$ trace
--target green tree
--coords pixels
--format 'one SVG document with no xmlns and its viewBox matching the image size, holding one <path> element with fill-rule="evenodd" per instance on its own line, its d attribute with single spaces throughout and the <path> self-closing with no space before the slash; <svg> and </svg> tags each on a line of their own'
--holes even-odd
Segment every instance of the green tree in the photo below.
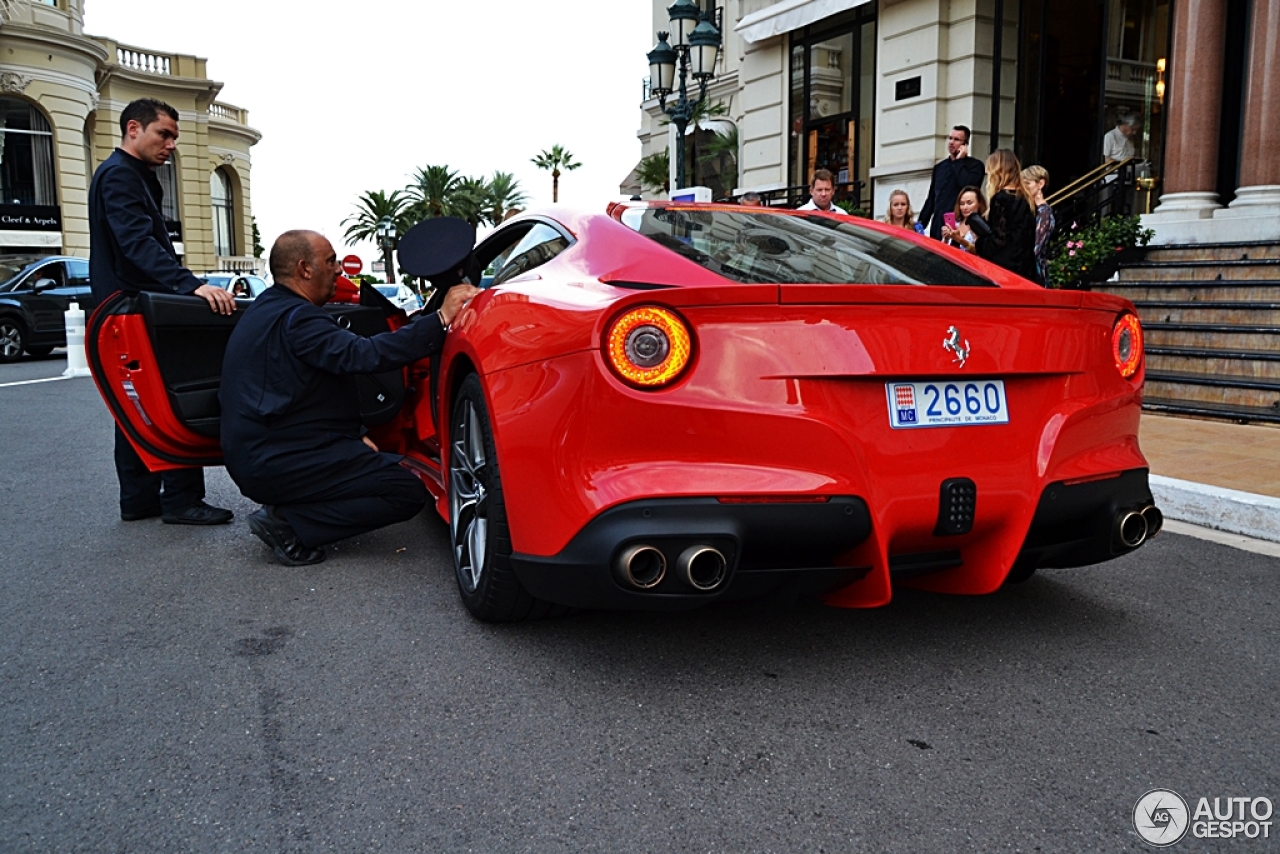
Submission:
<svg viewBox="0 0 1280 854">
<path fill-rule="evenodd" d="M 369 191 L 360 196 L 356 206 L 356 212 L 344 219 L 341 224 L 347 227 L 343 237 L 348 247 L 367 240 L 377 243 L 377 225 L 384 217 L 390 217 L 397 225 L 397 234 L 403 234 L 413 222 L 409 219 L 408 200 L 402 192 L 397 190 L 388 195 L 382 191 Z"/>
<path fill-rule="evenodd" d="M 713 138 L 703 146 L 699 161 L 704 176 L 700 182 L 709 186 L 715 184 L 719 186 L 722 195 L 728 195 L 738 183 L 737 159 L 739 146 L 738 128 L 734 125 L 724 132 L 715 129 Z"/>
<path fill-rule="evenodd" d="M 251 216 L 253 252 L 253 257 L 258 258 L 263 258 L 264 247 L 261 242 L 261 233 L 258 225 L 256 221 L 256 216 Z"/>
<path fill-rule="evenodd" d="M 527 195 L 519 188 L 519 183 L 512 173 L 495 171 L 487 184 L 486 218 L 491 225 L 500 225 L 511 211 L 521 209 L 527 202 Z"/>
<path fill-rule="evenodd" d="M 650 189 L 655 192 L 668 193 L 670 188 L 670 158 L 668 149 L 664 148 L 654 153 L 642 158 L 637 168 L 637 175 L 642 187 Z"/>
<path fill-rule="evenodd" d="M 414 223 L 428 218 L 444 216 L 456 216 L 466 212 L 465 205 L 460 213 L 458 194 L 459 186 L 462 179 L 457 172 L 443 165 L 431 165 L 423 168 L 419 168 L 405 191 L 410 202 L 410 218 Z"/>
<path fill-rule="evenodd" d="M 451 194 L 450 199 L 453 211 L 452 215 L 465 220 L 477 228 L 484 222 L 488 222 L 489 194 L 489 184 L 483 178 L 462 177 L 457 182 Z"/>
<path fill-rule="evenodd" d="M 557 143 L 549 150 L 544 150 L 530 161 L 540 169 L 551 171 L 553 182 L 553 203 L 558 202 L 558 184 L 561 171 L 571 171 L 579 168 L 582 164 L 574 161 L 572 154 Z"/>
</svg>

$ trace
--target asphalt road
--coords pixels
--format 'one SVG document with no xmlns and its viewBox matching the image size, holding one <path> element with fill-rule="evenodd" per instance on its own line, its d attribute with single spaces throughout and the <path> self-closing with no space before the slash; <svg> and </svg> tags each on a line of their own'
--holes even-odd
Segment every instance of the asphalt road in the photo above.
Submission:
<svg viewBox="0 0 1280 854">
<path fill-rule="evenodd" d="M 429 515 L 332 548 L 325 564 L 296 570 L 276 566 L 242 521 L 253 508 L 221 470 L 209 470 L 210 501 L 234 509 L 237 523 L 212 530 L 118 521 L 107 414 L 89 379 L 5 386 L 62 372 L 59 356 L 0 367 L 0 483 L 0 833 L 2 852 L 525 852 L 1147 851 L 1131 824 L 1134 804 L 1150 788 L 1172 788 L 1186 797 L 1280 797 L 1280 559 L 1166 533 L 1132 556 L 1095 568 L 1043 572 L 1026 585 L 978 599 L 903 592 L 884 610 L 842 612 L 816 604 L 728 606 L 680 615 L 593 613 L 528 624 L 489 627 L 470 618 L 457 599 L 443 523 Z M 1174 850 L 1252 852 L 1280 847 L 1272 840 L 1184 840 Z"/>
</svg>

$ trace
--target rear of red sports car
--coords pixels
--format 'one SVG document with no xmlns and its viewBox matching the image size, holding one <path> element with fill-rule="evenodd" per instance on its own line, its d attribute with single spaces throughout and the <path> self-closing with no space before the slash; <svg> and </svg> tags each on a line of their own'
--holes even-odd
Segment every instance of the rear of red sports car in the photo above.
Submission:
<svg viewBox="0 0 1280 854">
<path fill-rule="evenodd" d="M 1160 526 L 1138 441 L 1143 365 L 1140 327 L 1129 303 L 1111 296 L 1046 290 L 934 242 L 864 221 L 724 206 L 636 205 L 565 221 L 563 249 L 537 268 L 506 279 L 483 295 L 446 353 L 451 525 L 464 600 L 478 616 L 500 620 L 525 613 L 513 600 L 584 607 L 677 608 L 785 590 L 824 593 L 833 605 L 872 606 L 888 603 L 896 584 L 956 593 L 987 593 L 1042 568 L 1099 563 L 1131 551 Z"/>
</svg>

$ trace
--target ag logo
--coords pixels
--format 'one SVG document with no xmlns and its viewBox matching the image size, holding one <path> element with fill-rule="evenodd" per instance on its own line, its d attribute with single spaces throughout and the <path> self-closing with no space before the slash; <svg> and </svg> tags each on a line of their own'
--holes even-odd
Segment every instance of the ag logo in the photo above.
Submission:
<svg viewBox="0 0 1280 854">
<path fill-rule="evenodd" d="M 1145 842 L 1157 847 L 1167 847 L 1175 844 L 1181 840 L 1187 832 L 1189 825 L 1189 813 L 1185 800 L 1173 790 L 1153 789 L 1142 796 L 1134 806 L 1133 821 L 1135 829 Z"/>
</svg>

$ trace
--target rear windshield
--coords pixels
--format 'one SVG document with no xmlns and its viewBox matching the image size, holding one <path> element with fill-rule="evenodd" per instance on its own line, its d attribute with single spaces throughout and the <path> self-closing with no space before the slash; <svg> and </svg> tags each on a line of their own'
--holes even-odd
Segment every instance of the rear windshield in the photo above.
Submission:
<svg viewBox="0 0 1280 854">
<path fill-rule="evenodd" d="M 941 255 L 905 239 L 863 227 L 858 220 L 740 210 L 679 208 L 630 208 L 621 215 L 623 224 L 686 258 L 730 280 L 746 283 L 781 283 L 995 286 L 992 281 Z"/>
</svg>

